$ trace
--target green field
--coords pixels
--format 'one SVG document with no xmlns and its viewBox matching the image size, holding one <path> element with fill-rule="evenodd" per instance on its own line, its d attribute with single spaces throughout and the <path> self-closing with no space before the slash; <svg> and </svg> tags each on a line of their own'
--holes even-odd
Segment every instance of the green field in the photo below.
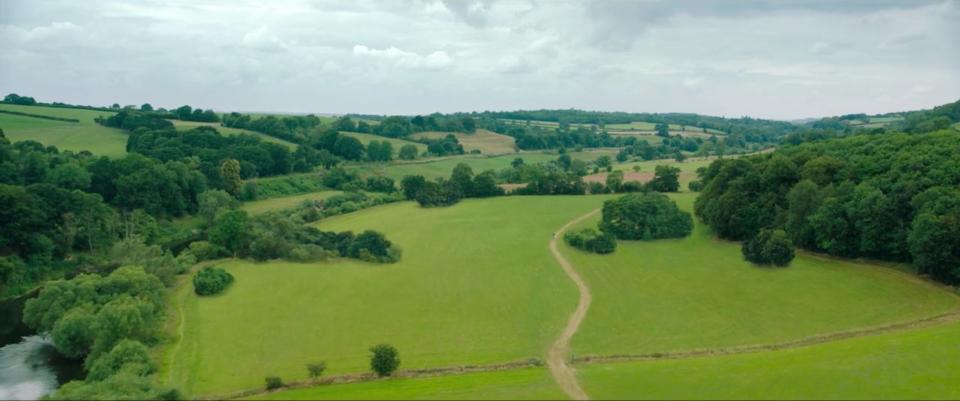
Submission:
<svg viewBox="0 0 960 401">
<path fill-rule="evenodd" d="M 255 397 L 249 399 L 280 400 L 322 400 L 326 399 L 387 400 L 407 400 L 411 399 L 466 400 L 480 399 L 499 400 L 522 399 L 538 400 L 549 399 L 565 399 L 564 395 L 555 384 L 546 369 L 541 368 L 520 369 L 423 378 L 399 379 L 390 379 L 350 384 L 328 385 L 270 393 Z"/>
<path fill-rule="evenodd" d="M 255 136 L 267 142 L 279 144 L 295 149 L 298 145 L 294 143 L 268 135 L 261 133 L 244 129 L 233 128 L 222 126 L 218 123 L 201 122 L 174 120 L 168 120 L 173 123 L 177 130 L 182 131 L 198 127 L 205 126 L 213 127 L 219 132 L 224 135 L 234 135 L 245 134 Z"/>
<path fill-rule="evenodd" d="M 241 208 L 252 214 L 258 214 L 270 211 L 276 211 L 294 208 L 300 205 L 307 200 L 323 200 L 343 192 L 331 190 L 329 191 L 315 192 L 297 195 L 267 199 L 254 201 L 244 202 Z"/>
<path fill-rule="evenodd" d="M 802 348 L 759 353 L 688 359 L 584 365 L 578 366 L 578 376 L 586 391 L 596 399 L 960 399 L 960 322 L 952 324 L 843 340 Z"/>
<path fill-rule="evenodd" d="M 94 118 L 101 116 L 112 116 L 113 112 L 79 109 L 0 104 L 0 110 L 5 110 L 56 117 L 78 119 L 80 123 L 53 120 L 0 113 L 0 127 L 11 142 L 33 140 L 48 146 L 55 146 L 61 150 L 81 151 L 86 150 L 98 155 L 113 157 L 121 157 L 126 154 L 127 133 L 119 129 L 100 126 L 94 122 Z"/>
<path fill-rule="evenodd" d="M 688 238 L 648 242 L 621 241 L 616 252 L 610 255 L 594 255 L 566 248 L 566 253 L 587 281 L 594 294 L 594 303 L 572 344 L 576 355 L 644 354 L 786 342 L 813 336 L 929 317 L 960 308 L 960 297 L 903 272 L 871 264 L 823 258 L 802 253 L 785 269 L 755 267 L 743 260 L 739 244 L 716 240 L 702 224 L 696 224 L 694 233 Z M 695 193 L 672 195 L 683 209 L 691 211 Z M 598 218 L 585 224 L 594 225 Z"/>
<path fill-rule="evenodd" d="M 385 141 L 390 142 L 393 148 L 393 151 L 395 158 L 401 147 L 405 145 L 411 144 L 417 147 L 417 151 L 418 155 L 421 154 L 427 150 L 427 146 L 424 144 L 412 141 L 404 140 L 405 139 L 390 138 L 377 135 L 361 133 L 341 131 L 340 134 L 356 138 L 365 146 L 374 141 Z"/>
<path fill-rule="evenodd" d="M 166 364 L 161 377 L 171 376 L 171 383 L 191 395 L 216 394 L 261 387 L 265 376 L 278 375 L 289 381 L 306 379 L 304 364 L 325 359 L 332 374 L 367 371 L 368 346 L 389 341 L 401 351 L 402 369 L 499 363 L 541 358 L 577 302 L 576 289 L 556 265 L 546 246 L 552 232 L 568 221 L 600 206 L 604 198 L 580 196 L 518 197 L 466 201 L 449 208 L 424 209 L 411 202 L 396 203 L 322 221 L 322 230 L 377 229 L 403 249 L 403 259 L 397 264 L 375 265 L 346 259 L 312 264 L 227 261 L 220 264 L 233 273 L 237 280 L 225 295 L 209 298 L 185 297 L 183 341 L 171 347 L 173 364 Z"/>
<path fill-rule="evenodd" d="M 365 164 L 355 165 L 350 168 L 362 174 L 384 175 L 398 181 L 407 175 L 422 175 L 428 178 L 448 177 L 456 165 L 460 163 L 466 163 L 477 173 L 487 170 L 498 170 L 511 167 L 511 162 L 518 157 L 524 159 L 525 163 L 541 163 L 556 160 L 559 155 L 555 154 L 530 152 L 517 154 L 496 156 L 467 155 L 446 157 L 412 162 L 396 162 L 388 164 Z M 571 157 L 587 161 L 595 159 L 603 155 L 614 157 L 616 151 L 604 150 L 595 151 L 570 152 Z"/>
<path fill-rule="evenodd" d="M 500 134 L 486 130 L 480 129 L 471 134 L 461 133 L 453 133 L 463 147 L 465 152 L 469 152 L 477 150 L 486 155 L 505 154 L 517 153 L 517 149 L 515 139 L 509 136 Z M 425 137 L 435 139 L 444 137 L 450 134 L 449 132 L 423 132 L 412 135 L 417 138 Z"/>
</svg>

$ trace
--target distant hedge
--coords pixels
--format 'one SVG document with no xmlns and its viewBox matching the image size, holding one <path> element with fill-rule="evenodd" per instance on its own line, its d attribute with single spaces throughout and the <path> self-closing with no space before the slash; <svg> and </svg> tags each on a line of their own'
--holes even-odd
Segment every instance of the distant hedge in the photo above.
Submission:
<svg viewBox="0 0 960 401">
<path fill-rule="evenodd" d="M 59 121 L 78 123 L 81 121 L 78 119 L 66 118 L 29 113 L 6 110 L 0 110 L 0 113 L 15 115 L 44 119 Z"/>
</svg>

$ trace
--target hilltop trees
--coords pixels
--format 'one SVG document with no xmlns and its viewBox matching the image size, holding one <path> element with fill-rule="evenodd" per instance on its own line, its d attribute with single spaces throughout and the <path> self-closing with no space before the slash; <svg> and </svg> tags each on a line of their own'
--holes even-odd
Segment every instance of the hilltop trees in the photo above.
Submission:
<svg viewBox="0 0 960 401">
<path fill-rule="evenodd" d="M 655 168 L 655 174 L 653 179 L 647 184 L 651 190 L 661 192 L 677 192 L 679 189 L 679 177 L 680 169 L 678 168 L 666 165 L 657 165 Z"/>
</svg>

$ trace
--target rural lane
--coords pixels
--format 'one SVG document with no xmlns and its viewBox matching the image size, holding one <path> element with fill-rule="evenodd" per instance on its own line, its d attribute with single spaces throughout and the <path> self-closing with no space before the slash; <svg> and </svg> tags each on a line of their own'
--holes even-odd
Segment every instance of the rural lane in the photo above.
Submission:
<svg viewBox="0 0 960 401">
<path fill-rule="evenodd" d="M 550 347 L 547 357 L 547 363 L 550 371 L 555 380 L 561 388 L 572 400 L 588 400 L 589 397 L 580 386 L 573 370 L 566 362 L 567 357 L 570 353 L 570 341 L 582 322 L 590 306 L 592 298 L 589 288 L 570 262 L 558 251 L 557 241 L 568 228 L 598 213 L 601 209 L 596 209 L 569 222 L 552 235 L 549 245 L 550 251 L 570 279 L 577 285 L 579 292 L 579 303 L 560 335 Z"/>
</svg>

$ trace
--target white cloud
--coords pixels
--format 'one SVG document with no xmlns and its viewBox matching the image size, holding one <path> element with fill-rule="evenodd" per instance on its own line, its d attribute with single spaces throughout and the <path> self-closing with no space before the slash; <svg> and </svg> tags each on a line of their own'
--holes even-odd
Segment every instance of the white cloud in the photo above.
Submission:
<svg viewBox="0 0 960 401">
<path fill-rule="evenodd" d="M 368 57 L 384 60 L 397 67 L 411 69 L 426 69 L 430 70 L 441 69 L 450 66 L 453 62 L 453 58 L 443 51 L 435 51 L 425 56 L 422 56 L 416 53 L 402 50 L 392 46 L 382 50 L 376 49 L 372 49 L 364 45 L 355 45 L 353 48 L 353 54 L 357 56 Z"/>
<path fill-rule="evenodd" d="M 282 51 L 287 48 L 287 44 L 281 40 L 266 26 L 262 26 L 255 30 L 247 33 L 243 37 L 241 42 L 244 46 L 261 51 L 273 52 Z"/>
</svg>

